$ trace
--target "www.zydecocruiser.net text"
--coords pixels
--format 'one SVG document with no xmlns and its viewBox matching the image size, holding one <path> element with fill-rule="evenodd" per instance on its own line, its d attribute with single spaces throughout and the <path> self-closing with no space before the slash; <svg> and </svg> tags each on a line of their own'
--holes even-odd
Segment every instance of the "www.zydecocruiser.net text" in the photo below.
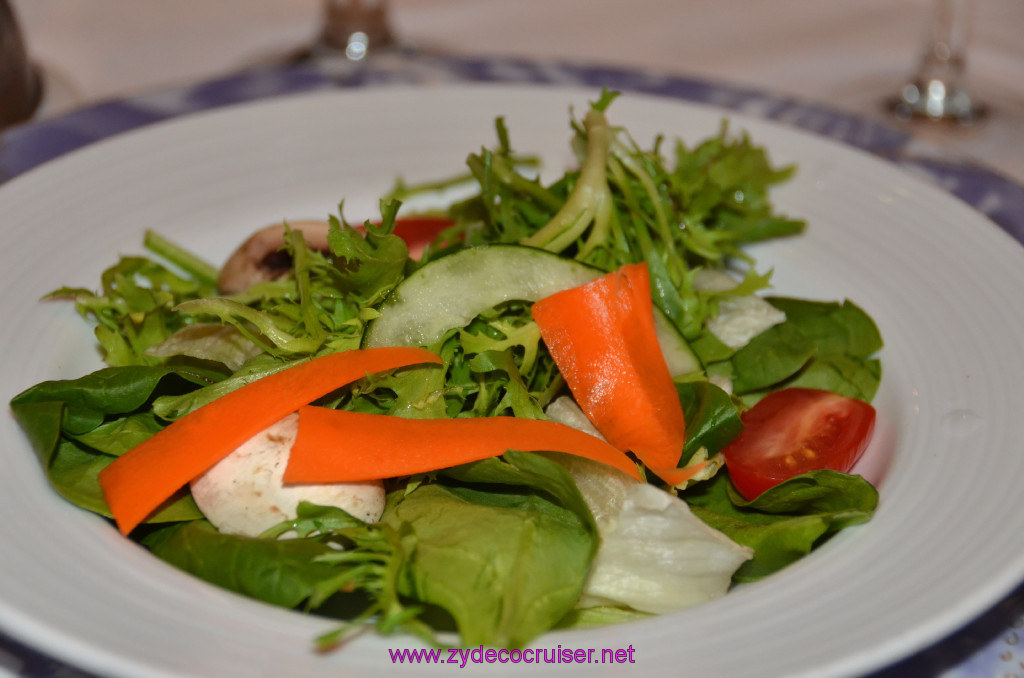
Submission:
<svg viewBox="0 0 1024 678">
<path fill-rule="evenodd" d="M 446 664 L 464 668 L 470 664 L 617 664 L 636 663 L 635 650 L 632 645 L 625 648 L 612 649 L 608 648 L 563 648 L 560 644 L 555 648 L 545 648 L 505 649 L 485 648 L 481 646 L 473 648 L 397 649 L 388 649 L 390 659 L 393 664 Z"/>
</svg>

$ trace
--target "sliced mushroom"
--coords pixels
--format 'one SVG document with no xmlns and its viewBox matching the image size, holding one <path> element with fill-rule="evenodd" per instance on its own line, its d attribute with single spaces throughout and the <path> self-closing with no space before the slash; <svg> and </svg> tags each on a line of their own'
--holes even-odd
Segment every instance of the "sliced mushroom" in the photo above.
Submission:
<svg viewBox="0 0 1024 678">
<path fill-rule="evenodd" d="M 296 510 L 300 501 L 307 501 L 318 505 L 338 507 L 366 522 L 377 522 L 384 510 L 385 494 L 381 481 L 285 486 L 281 483 L 290 452 L 298 430 L 298 414 L 292 414 L 277 422 L 249 440 L 191 483 L 192 495 L 198 507 L 212 524 L 224 533 L 255 536 L 285 520 L 296 517 Z"/>
<path fill-rule="evenodd" d="M 218 288 L 224 294 L 242 294 L 256 283 L 274 280 L 284 276 L 291 270 L 291 257 L 283 250 L 285 232 L 285 223 L 279 223 L 264 228 L 256 232 L 247 240 L 230 256 L 221 269 L 218 280 Z M 308 247 L 314 250 L 328 252 L 328 223 L 324 221 L 308 220 L 286 222 L 289 229 L 301 231 Z"/>
</svg>

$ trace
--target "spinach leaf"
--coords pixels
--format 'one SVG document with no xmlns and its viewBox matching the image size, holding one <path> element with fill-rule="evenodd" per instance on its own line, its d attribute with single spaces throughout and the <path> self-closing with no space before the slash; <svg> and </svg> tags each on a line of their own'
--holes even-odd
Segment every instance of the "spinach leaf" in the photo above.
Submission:
<svg viewBox="0 0 1024 678">
<path fill-rule="evenodd" d="M 815 355 L 816 347 L 813 341 L 805 337 L 796 324 L 788 321 L 772 327 L 753 338 L 748 344 L 736 351 L 731 360 L 733 368 L 733 391 L 740 394 L 770 387 L 794 375 Z"/>
<path fill-rule="evenodd" d="M 729 357 L 707 332 L 694 345 L 705 359 L 718 358 L 722 360 L 708 364 L 708 372 L 729 377 L 732 381 L 734 392 L 741 395 L 745 405 L 750 406 L 769 392 L 787 387 L 817 388 L 868 401 L 874 397 L 880 382 L 881 363 L 872 357 L 882 346 L 882 340 L 876 324 L 864 311 L 851 302 L 823 302 L 768 296 L 767 301 L 786 314 L 786 321 L 763 332 Z"/>
<path fill-rule="evenodd" d="M 39 403 L 56 402 L 64 404 L 63 426 L 69 433 L 85 433 L 99 426 L 107 415 L 129 413 L 141 408 L 153 395 L 162 382 L 172 377 L 183 377 L 194 384 L 202 384 L 206 381 L 190 372 L 175 368 L 158 366 L 128 366 L 104 368 L 74 380 L 45 381 L 24 391 L 13 398 L 11 404 L 16 416 L 29 412 Z M 189 390 L 184 383 L 173 384 L 163 383 L 164 389 L 178 391 Z"/>
<path fill-rule="evenodd" d="M 721 473 L 710 481 L 695 487 L 684 495 L 695 515 L 734 540 L 755 550 L 754 557 L 739 568 L 733 577 L 736 582 L 754 581 L 775 572 L 807 554 L 829 537 L 843 528 L 869 520 L 877 506 L 878 496 L 876 489 L 862 477 L 826 470 L 798 476 L 768 490 L 752 501 L 745 501 L 733 487 L 726 475 Z"/>
<path fill-rule="evenodd" d="M 598 543 L 596 526 L 570 476 L 560 465 L 535 454 L 508 452 L 503 459 L 490 459 L 447 471 L 438 483 L 422 485 L 397 499 L 381 520 L 400 534 L 404 552 L 408 555 L 400 592 L 416 600 L 445 608 L 453 618 L 466 645 L 485 644 L 508 647 L 520 647 L 561 620 L 575 606 Z"/>
<path fill-rule="evenodd" d="M 877 391 L 881 375 L 881 363 L 871 357 L 882 348 L 883 342 L 877 327 L 871 318 L 861 309 L 849 301 L 830 303 L 775 297 L 767 300 L 787 314 L 787 322 L 796 325 L 805 337 L 814 342 L 816 349 L 815 357 L 794 377 L 783 386 L 816 388 L 833 391 L 846 396 L 870 402 Z"/>
<path fill-rule="evenodd" d="M 265 354 L 261 354 L 247 363 L 239 370 L 229 377 L 194 390 L 183 393 L 162 394 L 153 401 L 153 412 L 162 419 L 172 421 L 182 417 L 204 405 L 240 387 L 291 366 L 293 362 L 281 360 Z"/>
<path fill-rule="evenodd" d="M 408 606 L 398 598 L 397 579 L 406 555 L 402 550 L 398 535 L 387 525 L 365 523 L 339 508 L 300 502 L 295 520 L 285 521 L 257 538 L 220 533 L 205 520 L 167 527 L 149 534 L 142 542 L 157 556 L 177 567 L 222 588 L 273 604 L 289 608 L 302 607 L 327 616 L 348 620 L 343 626 L 318 638 L 320 649 L 330 649 L 371 619 L 379 633 L 405 631 L 419 636 L 428 642 L 435 642 L 432 629 L 417 617 L 424 611 L 418 605 Z M 277 539 L 287 532 L 298 538 Z"/>
<path fill-rule="evenodd" d="M 832 391 L 845 396 L 870 402 L 877 391 L 881 376 L 881 364 L 879 360 L 873 359 L 862 361 L 843 355 L 835 355 L 822 358 L 812 359 L 796 376 L 781 385 L 785 387 L 805 387 Z M 753 392 L 744 395 L 744 401 L 751 405 L 765 393 Z"/>
<path fill-rule="evenodd" d="M 97 452 L 116 457 L 121 455 L 163 429 L 165 425 L 152 411 L 144 411 L 108 421 L 101 424 L 90 431 L 79 434 L 65 433 L 75 441 Z"/>
<path fill-rule="evenodd" d="M 589 532 L 597 530 L 592 514 L 570 474 L 559 464 L 542 455 L 509 450 L 501 457 L 491 458 L 439 471 L 440 476 L 467 483 L 534 488 L 541 490 L 559 506 L 571 511 Z"/>
<path fill-rule="evenodd" d="M 112 461 L 112 457 L 93 453 L 72 441 L 62 439 L 57 443 L 51 462 L 46 469 L 48 479 L 61 496 L 78 506 L 105 516 L 111 516 L 98 481 L 98 473 Z"/>
<path fill-rule="evenodd" d="M 822 302 L 779 297 L 769 297 L 765 300 L 786 314 L 787 321 L 797 326 L 803 335 L 815 343 L 819 356 L 847 355 L 854 358 L 867 359 L 882 348 L 882 339 L 876 325 L 864 311 L 850 301 L 839 302 Z"/>
<path fill-rule="evenodd" d="M 277 605 L 319 607 L 341 589 L 370 597 L 380 631 L 396 628 L 422 632 L 413 619 L 423 605 L 440 607 L 452 616 L 464 643 L 519 647 L 565 618 L 577 601 L 598 543 L 596 525 L 571 477 L 560 465 L 536 454 L 508 452 L 503 459 L 490 459 L 443 471 L 433 480 L 391 492 L 381 523 L 368 525 L 335 508 L 300 505 L 298 518 L 259 539 L 221 534 L 205 521 L 195 521 L 158 530 L 143 541 L 158 557 L 213 584 Z M 271 538 L 293 528 L 300 538 L 280 540 Z"/>
<path fill-rule="evenodd" d="M 43 382 L 15 396 L 10 403 L 12 412 L 24 431 L 50 483 L 59 494 L 79 506 L 110 517 L 98 480 L 98 473 L 128 448 L 162 428 L 163 424 L 145 408 L 157 394 L 194 388 L 195 376 L 189 372 L 162 366 L 127 366 L 103 369 L 78 379 Z M 167 503 L 149 522 L 192 520 L 202 516 L 189 495 L 182 495 Z"/>
<path fill-rule="evenodd" d="M 178 568 L 223 588 L 269 603 L 289 608 L 296 607 L 325 588 L 331 589 L 333 581 L 343 574 L 336 566 L 317 560 L 334 552 L 328 544 L 313 539 L 294 539 L 274 540 L 223 534 L 203 519 L 164 528 L 146 537 L 143 542 L 153 554 Z"/>
<path fill-rule="evenodd" d="M 709 458 L 721 450 L 739 434 L 743 427 L 738 407 L 724 390 L 706 381 L 699 381 L 676 383 L 676 390 L 683 408 L 686 427 L 684 447 L 679 465 L 684 466 L 701 447 L 706 448 Z"/>
</svg>

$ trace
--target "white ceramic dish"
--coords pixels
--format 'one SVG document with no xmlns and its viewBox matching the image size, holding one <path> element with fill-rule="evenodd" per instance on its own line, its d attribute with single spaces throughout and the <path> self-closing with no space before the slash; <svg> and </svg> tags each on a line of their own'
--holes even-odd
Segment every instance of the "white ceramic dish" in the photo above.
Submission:
<svg viewBox="0 0 1024 678">
<path fill-rule="evenodd" d="M 878 432 L 861 470 L 881 483 L 881 505 L 872 523 L 846 531 L 812 556 L 769 579 L 683 613 L 617 627 L 550 634 L 539 643 L 554 648 L 634 648 L 635 668 L 675 675 L 743 677 L 851 675 L 883 666 L 953 631 L 999 599 L 1024 577 L 1024 515 L 1015 504 L 1024 472 L 1020 347 L 1024 344 L 1024 249 L 977 213 L 938 189 L 864 154 L 779 125 L 731 115 L 779 163 L 799 163 L 798 177 L 775 194 L 778 206 L 810 223 L 806 236 L 759 247 L 755 254 L 764 266 L 773 266 L 779 292 L 826 299 L 851 298 L 875 317 L 886 341 Z M 540 154 L 551 171 L 569 164 L 569 105 L 580 111 L 598 92 L 521 86 L 445 87 L 315 94 L 220 110 L 122 135 L 44 166 L 0 188 L 6 245 L 0 255 L 4 397 L 44 379 L 73 378 L 100 366 L 89 329 L 68 305 L 36 301 L 59 284 L 92 286 L 118 253 L 140 252 L 142 231 L 151 227 L 218 263 L 247 232 L 282 218 L 323 217 L 343 198 L 350 221 L 370 216 L 398 173 L 413 181 L 460 171 L 466 154 L 494 141 L 493 117 L 505 115 L 516 150 Z M 0 507 L 0 629 L 79 667 L 110 676 L 327 675 L 388 669 L 388 648 L 415 646 L 408 638 L 365 636 L 338 654 L 317 656 L 309 641 L 331 623 L 237 597 L 175 571 L 124 539 L 102 520 L 68 505 L 50 490 L 14 418 L 4 420 Z M 658 133 L 695 141 L 715 133 L 725 112 L 656 98 L 627 95 L 613 104 L 609 116 L 645 145 Z M 589 673 L 594 666 L 494 664 L 477 669 Z M 405 671 L 436 673 L 453 667 L 419 665 Z"/>
</svg>

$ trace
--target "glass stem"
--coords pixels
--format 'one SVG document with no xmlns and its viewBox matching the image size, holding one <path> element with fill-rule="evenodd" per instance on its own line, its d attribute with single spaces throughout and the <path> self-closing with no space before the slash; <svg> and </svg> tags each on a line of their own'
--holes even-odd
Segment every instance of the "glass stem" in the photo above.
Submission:
<svg viewBox="0 0 1024 678">
<path fill-rule="evenodd" d="M 327 50 L 343 51 L 348 59 L 355 61 L 365 58 L 371 47 L 375 50 L 394 45 L 394 39 L 390 29 L 387 0 L 324 0 L 324 15 L 323 28 L 318 41 L 318 46 Z"/>
<path fill-rule="evenodd" d="M 923 52 L 918 72 L 918 79 L 924 82 L 938 81 L 944 83 L 951 89 L 959 89 L 965 72 L 966 52 L 971 19 L 970 0 L 935 0 L 934 11 L 925 48 Z"/>
</svg>

